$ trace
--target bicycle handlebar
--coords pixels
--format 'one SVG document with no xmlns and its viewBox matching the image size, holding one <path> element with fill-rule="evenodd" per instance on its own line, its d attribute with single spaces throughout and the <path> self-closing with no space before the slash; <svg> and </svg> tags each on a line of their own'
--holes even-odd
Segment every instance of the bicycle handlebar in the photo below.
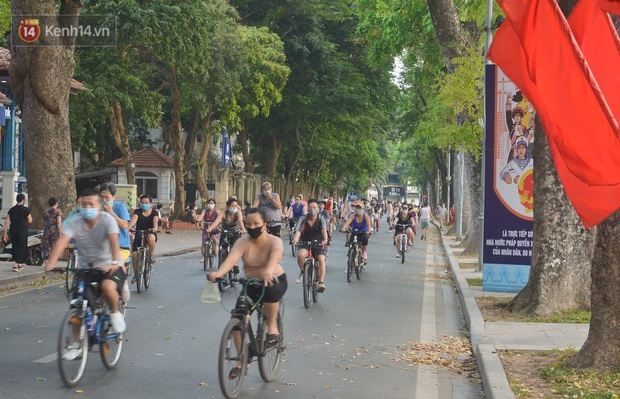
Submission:
<svg viewBox="0 0 620 399">
<path fill-rule="evenodd" d="M 245 285 L 250 286 L 250 285 L 259 286 L 265 286 L 265 281 L 261 279 L 253 278 L 248 279 L 248 278 L 241 277 L 235 278 L 221 277 L 212 282 L 235 282 L 245 286 Z M 279 281 L 277 277 L 273 277 L 272 282 L 278 285 Z"/>
</svg>

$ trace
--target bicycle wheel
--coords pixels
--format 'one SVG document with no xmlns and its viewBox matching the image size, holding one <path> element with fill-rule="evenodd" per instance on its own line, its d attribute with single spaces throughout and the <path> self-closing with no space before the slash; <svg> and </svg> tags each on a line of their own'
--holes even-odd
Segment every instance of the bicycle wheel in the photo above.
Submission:
<svg viewBox="0 0 620 399">
<path fill-rule="evenodd" d="M 406 235 L 401 235 L 400 246 L 401 260 L 401 264 L 404 264 L 405 260 L 406 247 L 407 243 L 406 241 L 407 239 Z"/>
<path fill-rule="evenodd" d="M 145 252 L 144 266 L 143 273 L 143 280 L 144 288 L 147 289 L 149 288 L 151 281 L 152 270 L 152 266 L 150 258 L 150 251 L 147 249 Z"/>
<path fill-rule="evenodd" d="M 100 351 L 101 358 L 104 365 L 108 370 L 114 369 L 117 365 L 121 355 L 124 340 L 122 333 L 116 333 L 112 328 L 108 314 L 107 313 L 101 316 L 98 322 L 101 326 Z"/>
<path fill-rule="evenodd" d="M 297 257 L 298 251 L 298 246 L 291 243 L 291 249 L 292 255 L 295 259 Z"/>
<path fill-rule="evenodd" d="M 84 317 L 80 316 L 81 311 L 78 309 L 70 309 L 64 318 L 60 328 L 57 348 L 58 358 L 58 366 L 62 381 L 68 387 L 75 387 L 82 377 L 86 366 L 88 354 L 88 335 Z"/>
<path fill-rule="evenodd" d="M 209 238 L 207 242 L 203 244 L 203 268 L 205 271 L 210 267 L 209 265 L 211 261 L 211 248 L 212 246 L 208 243 L 211 241 Z"/>
<path fill-rule="evenodd" d="M 220 387 L 222 392 L 225 397 L 231 399 L 236 398 L 239 394 L 243 380 L 246 375 L 248 354 L 247 345 L 247 339 L 243 336 L 246 332 L 243 332 L 241 321 L 233 317 L 227 324 L 222 335 L 219 352 L 218 365 L 218 370 Z"/>
<path fill-rule="evenodd" d="M 145 254 L 143 249 L 138 249 L 136 263 L 137 267 L 136 276 L 135 274 L 136 280 L 136 284 L 137 292 L 141 294 L 142 288 L 142 284 L 144 269 L 145 258 Z"/>
<path fill-rule="evenodd" d="M 304 264 L 303 269 L 303 300 L 305 308 L 309 308 L 310 304 L 310 294 L 312 290 L 312 275 L 311 277 L 312 269 L 312 265 L 311 261 L 307 260 Z"/>
<path fill-rule="evenodd" d="M 75 285 L 75 275 L 76 263 L 77 259 L 74 251 L 70 251 L 68 260 L 65 271 L 65 287 L 67 293 L 71 293 Z"/>
<path fill-rule="evenodd" d="M 228 255 L 228 251 L 226 249 L 222 248 L 219 253 L 219 258 L 218 269 L 223 264 L 225 260 Z M 226 289 L 228 284 L 225 282 L 218 282 L 218 288 L 220 292 L 222 292 Z"/>
<path fill-rule="evenodd" d="M 357 258 L 357 267 L 355 267 L 355 272 L 357 280 L 360 280 L 362 275 L 363 271 L 364 260 L 362 256 L 361 250 L 358 250 L 357 253 L 358 257 Z"/>
<path fill-rule="evenodd" d="M 258 359 L 259 372 L 265 382 L 269 382 L 274 380 L 278 373 L 284 348 L 283 345 L 283 320 L 282 322 L 283 314 L 283 303 L 281 300 L 277 320 L 278 330 L 280 334 L 280 342 L 275 346 L 266 348 L 263 354 Z M 267 321 L 265 317 L 264 321 L 265 325 L 262 338 L 265 347 L 267 345 L 266 340 L 267 329 L 266 326 Z"/>
<path fill-rule="evenodd" d="M 316 260 L 315 263 L 313 267 L 312 268 L 311 278 L 312 284 L 312 299 L 315 304 L 318 300 L 318 264 Z"/>
<path fill-rule="evenodd" d="M 350 284 L 352 277 L 354 267 L 355 269 L 356 251 L 355 249 L 352 245 L 349 250 L 348 256 L 347 267 L 347 282 L 349 282 Z"/>
</svg>

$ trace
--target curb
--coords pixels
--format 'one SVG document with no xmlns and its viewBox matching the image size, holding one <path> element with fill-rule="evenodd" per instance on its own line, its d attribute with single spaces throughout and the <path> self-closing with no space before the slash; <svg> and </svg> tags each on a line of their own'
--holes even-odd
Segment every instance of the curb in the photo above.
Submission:
<svg viewBox="0 0 620 399">
<path fill-rule="evenodd" d="M 438 228 L 443 246 L 447 256 L 449 265 L 455 281 L 459 297 L 461 301 L 465 318 L 470 334 L 471 346 L 476 358 L 479 374 L 480 372 L 484 392 L 487 399 L 516 399 L 511 389 L 504 370 L 494 345 L 485 344 L 485 327 L 483 318 L 474 296 L 468 284 L 448 243 L 444 240 L 444 236 L 440 228 Z M 433 220 L 433 225 L 437 226 Z"/>
</svg>

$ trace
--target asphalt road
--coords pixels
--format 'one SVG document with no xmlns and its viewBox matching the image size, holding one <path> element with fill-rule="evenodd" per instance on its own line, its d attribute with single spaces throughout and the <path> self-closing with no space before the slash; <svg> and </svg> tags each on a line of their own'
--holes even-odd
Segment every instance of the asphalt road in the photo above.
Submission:
<svg viewBox="0 0 620 399">
<path fill-rule="evenodd" d="M 371 237 L 368 265 L 362 279 L 347 283 L 344 271 L 346 259 L 343 234 L 335 233 L 328 260 L 327 289 L 307 311 L 303 306 L 301 287 L 294 283 L 298 270 L 285 239 L 285 253 L 283 264 L 288 276 L 289 288 L 285 296 L 284 338 L 288 345 L 277 381 L 263 383 L 255 363 L 250 364 L 241 396 L 245 398 L 421 398 L 481 398 L 481 386 L 460 375 L 452 375 L 448 370 L 432 365 L 419 366 L 396 361 L 404 352 L 397 347 L 412 341 L 437 342 L 444 336 L 463 336 L 464 319 L 452 285 L 445 277 L 442 266 L 446 264 L 441 248 L 434 239 L 419 241 L 419 234 L 404 266 L 396 258 L 390 234 L 382 231 Z M 97 352 L 90 354 L 84 377 L 76 388 L 66 389 L 60 379 L 56 363 L 56 342 L 61 319 L 68 307 L 68 299 L 61 284 L 19 291 L 0 299 L 0 398 L 106 398 L 119 397 L 142 398 L 221 398 L 217 375 L 217 354 L 222 331 L 229 317 L 228 311 L 234 304 L 237 295 L 230 290 L 224 294 L 221 305 L 200 304 L 199 297 L 206 280 L 196 253 L 170 258 L 160 258 L 150 289 L 138 295 L 133 287 L 127 318 L 126 341 L 118 369 L 110 371 L 105 370 Z"/>
</svg>

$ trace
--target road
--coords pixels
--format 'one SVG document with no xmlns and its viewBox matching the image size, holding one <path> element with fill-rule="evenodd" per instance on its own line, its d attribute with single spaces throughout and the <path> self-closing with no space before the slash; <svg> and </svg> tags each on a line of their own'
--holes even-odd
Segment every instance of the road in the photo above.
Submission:
<svg viewBox="0 0 620 399">
<path fill-rule="evenodd" d="M 287 351 L 277 380 L 271 383 L 262 382 L 255 362 L 250 365 L 241 396 L 245 398 L 354 398 L 358 399 L 399 398 L 481 398 L 481 385 L 436 365 L 415 365 L 397 360 L 407 353 L 398 348 L 411 341 L 438 342 L 445 336 L 463 337 L 464 322 L 458 299 L 444 269 L 446 262 L 437 240 L 432 236 L 424 242 L 417 238 L 404 266 L 396 258 L 390 234 L 382 231 L 371 237 L 368 266 L 361 280 L 347 283 L 344 271 L 346 256 L 343 234 L 335 233 L 328 260 L 327 289 L 307 311 L 303 306 L 301 286 L 294 284 L 298 269 L 286 243 L 283 264 L 288 276 L 284 325 Z M 139 295 L 132 287 L 132 297 L 126 319 L 128 326 L 122 358 L 116 370 L 106 372 L 97 353 L 91 353 L 83 379 L 76 388 L 68 389 L 62 385 L 56 366 L 56 340 L 61 319 L 69 305 L 61 283 L 16 292 L 0 299 L 0 398 L 103 398 L 120 397 L 143 398 L 221 398 L 217 375 L 217 358 L 220 336 L 236 298 L 231 290 L 223 294 L 221 305 L 200 304 L 199 297 L 206 280 L 196 252 L 171 258 L 160 258 L 150 289 Z"/>
</svg>

